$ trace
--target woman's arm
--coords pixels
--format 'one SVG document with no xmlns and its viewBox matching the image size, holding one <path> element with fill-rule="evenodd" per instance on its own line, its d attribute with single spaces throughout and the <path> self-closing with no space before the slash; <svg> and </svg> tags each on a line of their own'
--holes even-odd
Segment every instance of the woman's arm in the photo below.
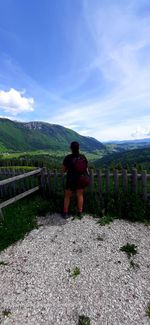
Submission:
<svg viewBox="0 0 150 325">
<path fill-rule="evenodd" d="M 64 173 L 67 171 L 67 167 L 64 165 L 62 165 L 61 168 L 61 172 Z"/>
</svg>

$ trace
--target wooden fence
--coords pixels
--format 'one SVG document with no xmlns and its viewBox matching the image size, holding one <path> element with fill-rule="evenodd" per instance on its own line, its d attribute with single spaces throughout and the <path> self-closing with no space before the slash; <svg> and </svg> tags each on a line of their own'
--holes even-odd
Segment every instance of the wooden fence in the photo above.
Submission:
<svg viewBox="0 0 150 325">
<path fill-rule="evenodd" d="M 144 170 L 140 173 L 137 172 L 137 169 L 133 169 L 131 173 L 128 173 L 126 169 L 119 171 L 116 168 L 113 172 L 109 172 L 111 171 L 107 169 L 105 171 L 97 170 L 95 173 L 94 170 L 90 170 L 91 182 L 91 189 L 93 192 L 95 185 L 95 177 L 97 180 L 97 189 L 99 194 L 102 194 L 103 192 L 108 193 L 111 191 L 115 193 L 116 193 L 120 190 L 126 192 L 130 190 L 133 193 L 140 193 L 143 197 L 144 200 L 148 200 L 147 199 L 150 195 L 150 174 L 147 174 L 146 170 Z"/>
<path fill-rule="evenodd" d="M 0 211 L 4 207 L 41 189 L 43 193 L 48 192 L 49 194 L 64 190 L 65 184 L 65 175 L 64 175 L 56 170 L 54 171 L 50 171 L 45 168 L 39 168 L 35 170 L 28 172 L 19 171 L 22 174 L 18 175 L 18 171 L 6 169 L 0 168 L 0 176 L 4 178 L 4 179 L 0 181 Z M 117 194 L 118 191 L 121 190 L 125 192 L 130 191 L 134 193 L 140 193 L 145 201 L 150 197 L 150 174 L 147 174 L 146 170 L 144 170 L 139 174 L 136 169 L 133 169 L 131 173 L 128 173 L 124 168 L 121 172 L 116 169 L 112 173 L 108 169 L 104 171 L 90 169 L 90 180 L 91 178 L 90 186 L 88 190 L 98 192 L 99 194 L 108 193 L 111 191 Z M 36 186 L 34 182 L 30 183 L 30 188 L 27 188 L 29 184 L 27 182 L 23 182 L 19 187 L 19 192 L 21 189 L 22 193 L 18 193 L 17 181 L 22 181 L 26 179 L 29 180 L 31 176 L 36 176 Z M 9 196 L 14 196 L 7 199 L 5 199 Z"/>
<path fill-rule="evenodd" d="M 6 206 L 19 200 L 39 190 L 40 188 L 40 182 L 38 185 L 31 188 L 27 190 L 25 190 L 25 183 L 23 183 L 23 192 L 19 194 L 17 194 L 17 187 L 16 185 L 18 181 L 26 179 L 32 176 L 40 176 L 40 180 L 42 176 L 42 169 L 41 168 L 15 176 L 13 175 L 16 173 L 18 173 L 18 171 L 12 170 L 2 170 L 0 171 L 0 175 L 7 176 L 11 174 L 12 173 L 11 177 L 4 179 L 0 181 L 0 200 L 4 199 L 8 197 L 8 195 L 12 195 L 12 191 L 14 196 L 0 203 L 0 212 L 1 216 L 3 216 L 2 212 L 2 208 L 6 207 Z"/>
</svg>

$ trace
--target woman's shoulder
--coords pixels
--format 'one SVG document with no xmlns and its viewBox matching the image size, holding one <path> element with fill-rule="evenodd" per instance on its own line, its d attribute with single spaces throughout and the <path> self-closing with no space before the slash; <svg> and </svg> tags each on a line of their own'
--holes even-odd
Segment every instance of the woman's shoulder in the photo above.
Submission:
<svg viewBox="0 0 150 325">
<path fill-rule="evenodd" d="M 71 160 L 72 158 L 72 154 L 69 154 L 65 156 L 64 161 L 65 162 L 67 162 Z"/>
<path fill-rule="evenodd" d="M 87 159 L 85 155 L 81 153 L 80 156 L 81 157 L 85 159 L 87 162 Z"/>
</svg>

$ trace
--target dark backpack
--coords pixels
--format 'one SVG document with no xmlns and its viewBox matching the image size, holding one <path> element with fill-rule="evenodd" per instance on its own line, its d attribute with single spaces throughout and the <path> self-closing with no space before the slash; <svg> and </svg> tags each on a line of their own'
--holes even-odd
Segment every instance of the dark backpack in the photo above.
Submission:
<svg viewBox="0 0 150 325">
<path fill-rule="evenodd" d="M 74 171 L 80 174 L 84 173 L 85 171 L 86 173 L 87 166 L 87 162 L 84 156 L 79 156 L 73 159 L 73 165 Z"/>
</svg>

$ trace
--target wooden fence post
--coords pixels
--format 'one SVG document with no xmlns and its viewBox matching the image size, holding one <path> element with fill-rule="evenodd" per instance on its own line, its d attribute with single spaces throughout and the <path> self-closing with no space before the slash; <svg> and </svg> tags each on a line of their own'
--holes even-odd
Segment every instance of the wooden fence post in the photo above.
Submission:
<svg viewBox="0 0 150 325">
<path fill-rule="evenodd" d="M 16 182 L 14 180 L 13 185 L 13 194 L 15 197 L 16 193 Z M 15 176 L 15 169 L 13 169 L 13 173 L 12 177 Z"/>
<path fill-rule="evenodd" d="M 92 169 L 90 169 L 90 181 L 91 179 L 90 188 L 93 193 L 94 185 L 94 170 Z"/>
<path fill-rule="evenodd" d="M 54 170 L 54 193 L 58 192 L 57 191 L 58 185 L 58 175 L 57 170 Z"/>
<path fill-rule="evenodd" d="M 123 191 L 127 191 L 128 187 L 128 180 L 127 171 L 128 170 L 124 169 L 122 171 L 122 177 Z"/>
<path fill-rule="evenodd" d="M 119 189 L 119 178 L 118 171 L 116 168 L 114 171 L 114 189 L 115 193 L 117 193 Z"/>
<path fill-rule="evenodd" d="M 65 186 L 65 176 L 66 175 L 62 174 L 62 186 L 64 192 Z"/>
<path fill-rule="evenodd" d="M 102 194 L 102 175 L 101 170 L 97 170 L 98 184 L 98 191 L 101 196 Z"/>
<path fill-rule="evenodd" d="M 131 178 L 131 190 L 133 193 L 137 193 L 137 169 L 133 169 L 132 171 Z"/>
<path fill-rule="evenodd" d="M 50 171 L 47 170 L 47 181 L 49 194 L 51 194 L 51 178 Z"/>
<path fill-rule="evenodd" d="M 44 168 L 43 167 L 41 171 L 40 182 L 40 188 L 42 195 L 44 195 L 45 181 L 44 183 L 45 174 L 44 176 L 45 172 Z"/>
<path fill-rule="evenodd" d="M 142 172 L 141 178 L 142 176 L 142 186 L 143 198 L 146 202 L 147 198 L 147 172 L 148 171 L 144 170 Z"/>
<path fill-rule="evenodd" d="M 0 209 L 0 221 L 3 221 L 4 220 L 4 216 L 1 208 Z"/>
<path fill-rule="evenodd" d="M 3 188 L 3 186 L 0 186 L 0 199 L 3 199 L 4 195 Z"/>
<path fill-rule="evenodd" d="M 109 193 L 110 189 L 110 172 L 108 168 L 106 171 L 106 193 Z"/>
</svg>

